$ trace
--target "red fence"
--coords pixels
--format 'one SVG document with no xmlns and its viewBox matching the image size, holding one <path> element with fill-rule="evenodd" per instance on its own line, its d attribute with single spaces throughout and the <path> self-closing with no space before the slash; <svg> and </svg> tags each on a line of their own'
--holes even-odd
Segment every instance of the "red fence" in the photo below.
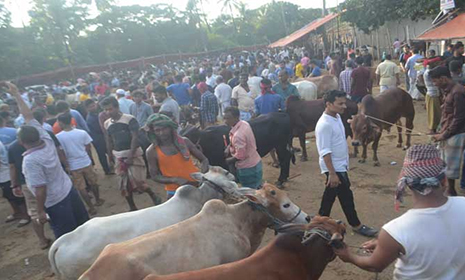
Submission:
<svg viewBox="0 0 465 280">
<path fill-rule="evenodd" d="M 90 72 L 95 72 L 110 71 L 128 68 L 136 68 L 145 69 L 146 64 L 155 64 L 164 63 L 171 61 L 183 60 L 189 58 L 216 54 L 226 52 L 232 53 L 242 51 L 254 51 L 258 49 L 266 47 L 266 45 L 253 45 L 255 46 L 239 47 L 205 52 L 191 53 L 185 53 L 161 55 L 150 57 L 111 63 L 78 67 L 66 67 L 55 70 L 27 76 L 20 77 L 13 82 L 21 86 L 28 86 L 38 84 L 46 84 L 61 81 L 75 77 L 77 78 Z"/>
</svg>

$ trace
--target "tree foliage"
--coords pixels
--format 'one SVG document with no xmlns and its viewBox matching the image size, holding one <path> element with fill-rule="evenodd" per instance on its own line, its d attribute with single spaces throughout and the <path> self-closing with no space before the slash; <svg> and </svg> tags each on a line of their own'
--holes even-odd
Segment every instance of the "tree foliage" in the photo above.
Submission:
<svg viewBox="0 0 465 280">
<path fill-rule="evenodd" d="M 215 0 L 223 6 L 223 13 L 215 20 L 208 20 L 209 16 L 205 14 L 203 7 L 207 4 L 207 0 L 189 0 L 184 11 L 167 4 L 157 4 L 149 6 L 115 6 L 116 0 L 32 0 L 33 8 L 29 12 L 31 19 L 30 24 L 23 28 L 11 28 L 11 16 L 3 4 L 4 0 L 0 0 L 0 60 L 0 80 L 56 69 L 62 67 L 105 63 L 170 53 L 193 52 L 268 43 L 278 39 L 300 28 L 321 15 L 321 9 L 302 9 L 298 6 L 287 2 L 273 2 L 256 9 L 248 9 L 246 3 L 236 0 Z M 99 11 L 97 15 L 90 14 L 90 9 Z"/>
<path fill-rule="evenodd" d="M 345 21 L 350 22 L 366 33 L 381 27 L 385 22 L 395 20 L 406 19 L 416 20 L 423 19 L 429 16 L 435 16 L 439 13 L 440 7 L 440 1 L 436 0 L 420 0 L 410 1 L 388 0 L 347 0 L 341 4 L 341 10 L 346 10 L 341 17 Z M 464 7 L 465 3 L 465 0 L 455 0 L 456 6 L 459 7 Z"/>
</svg>

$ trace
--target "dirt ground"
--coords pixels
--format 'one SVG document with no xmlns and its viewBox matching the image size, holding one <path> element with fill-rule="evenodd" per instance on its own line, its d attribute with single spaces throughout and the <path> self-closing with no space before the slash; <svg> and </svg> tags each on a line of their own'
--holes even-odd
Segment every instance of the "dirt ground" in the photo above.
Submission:
<svg viewBox="0 0 465 280">
<path fill-rule="evenodd" d="M 406 211 L 410 205 L 410 196 L 407 196 L 405 204 L 400 213 L 394 210 L 394 195 L 396 180 L 400 170 L 405 153 L 402 149 L 396 148 L 397 138 L 395 129 L 389 134 L 384 131 L 379 150 L 379 157 L 382 167 L 374 167 L 371 158 L 373 153 L 369 150 L 367 163 L 363 164 L 358 163 L 358 159 L 351 158 L 349 175 L 351 180 L 355 199 L 356 208 L 363 223 L 379 229 L 382 225 Z M 46 251 L 41 250 L 38 246 L 31 225 L 18 229 L 14 223 L 0 223 L 0 279 L 21 280 L 56 279 L 50 276 L 50 270 Z M 295 177 L 285 186 L 291 199 L 309 214 L 317 214 L 324 188 L 324 178 L 320 173 L 314 136 L 312 132 L 308 137 L 307 149 L 309 153 L 309 162 L 298 162 L 291 167 L 291 178 Z M 393 265 L 378 275 L 364 271 L 352 265 L 344 263 L 337 259 L 328 265 L 321 279 L 326 280 L 379 279 L 392 279 Z M 127 211 L 128 207 L 126 202 L 120 195 L 116 185 L 116 178 L 112 176 L 104 176 L 100 166 L 96 166 L 100 179 L 102 197 L 107 201 L 104 205 L 98 208 L 98 216 L 105 216 Z M 416 117 L 414 122 L 416 131 L 426 131 L 426 113 L 423 102 L 415 102 Z M 278 176 L 278 170 L 270 166 L 270 157 L 265 157 L 264 162 L 264 178 L 269 182 L 274 182 Z M 345 240 L 349 245 L 357 246 L 369 239 L 355 234 L 349 229 Z M 5 199 L 0 199 L 0 221 L 4 220 L 10 212 L 10 208 Z M 136 203 L 140 208 L 152 206 L 146 194 L 136 196 Z M 346 221 L 337 200 L 333 208 L 332 217 Z M 427 143 L 429 138 L 423 136 L 412 136 L 412 144 Z M 165 197 L 161 186 L 149 181 L 155 191 Z M 271 240 L 274 234 L 268 230 L 261 246 Z M 50 237 L 54 236 L 47 225 L 46 234 Z"/>
</svg>

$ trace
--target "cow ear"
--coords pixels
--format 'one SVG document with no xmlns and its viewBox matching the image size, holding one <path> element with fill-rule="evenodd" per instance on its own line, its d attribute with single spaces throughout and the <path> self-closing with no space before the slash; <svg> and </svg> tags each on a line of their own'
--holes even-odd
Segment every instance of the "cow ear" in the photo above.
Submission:
<svg viewBox="0 0 465 280">
<path fill-rule="evenodd" d="M 191 173 L 190 176 L 193 179 L 199 182 L 201 182 L 203 178 L 203 174 L 199 172 L 193 172 L 195 173 Z"/>
<path fill-rule="evenodd" d="M 250 195 L 254 195 L 256 192 L 256 190 L 251 188 L 244 187 L 240 187 L 242 188 L 239 188 L 238 192 L 243 195 L 245 196 Z"/>
<path fill-rule="evenodd" d="M 256 193 L 254 194 L 246 194 L 245 197 L 251 202 L 256 203 L 254 204 L 259 204 L 266 207 L 268 204 L 267 200 L 263 197 Z"/>
</svg>

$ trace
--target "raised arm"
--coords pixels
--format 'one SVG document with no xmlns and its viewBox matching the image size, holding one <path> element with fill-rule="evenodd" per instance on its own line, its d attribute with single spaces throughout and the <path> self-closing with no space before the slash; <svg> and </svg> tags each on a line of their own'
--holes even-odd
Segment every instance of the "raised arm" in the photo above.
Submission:
<svg viewBox="0 0 465 280">
<path fill-rule="evenodd" d="M 23 100 L 17 87 L 13 83 L 9 82 L 5 82 L 5 84 L 8 88 L 9 93 L 14 97 L 17 103 L 20 113 L 21 114 L 22 114 L 25 121 L 25 123 L 27 123 L 32 120 L 34 119 L 33 114 L 31 110 L 26 104 L 24 100 Z"/>
</svg>

